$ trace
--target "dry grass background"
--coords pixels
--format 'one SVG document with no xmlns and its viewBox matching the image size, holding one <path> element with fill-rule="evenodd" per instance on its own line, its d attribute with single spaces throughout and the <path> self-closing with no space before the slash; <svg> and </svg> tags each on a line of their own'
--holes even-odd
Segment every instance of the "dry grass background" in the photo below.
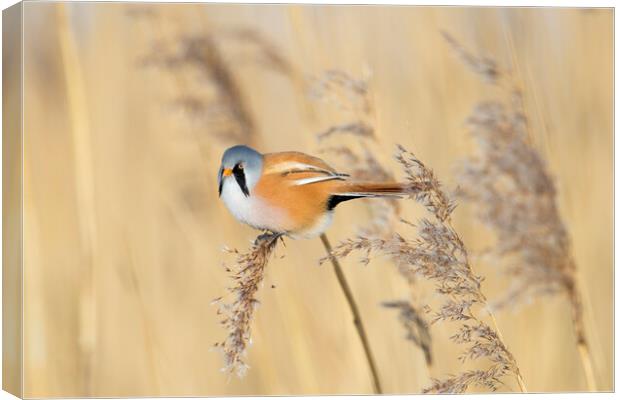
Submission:
<svg viewBox="0 0 620 400">
<path fill-rule="evenodd" d="M 385 7 L 339 7 L 184 5 L 69 4 L 25 3 L 25 215 L 25 396 L 86 396 L 369 393 L 371 384 L 363 353 L 343 297 L 328 265 L 317 265 L 324 252 L 319 240 L 285 242 L 269 265 L 254 324 L 248 375 L 242 380 L 221 373 L 222 355 L 209 349 L 225 335 L 211 302 L 231 284 L 220 264 L 228 259 L 221 247 L 247 248 L 257 233 L 233 220 L 217 198 L 216 171 L 227 138 L 216 139 L 213 124 L 189 116 L 171 101 L 202 90 L 200 76 L 144 67 L 141 62 L 154 43 L 196 33 L 214 35 L 239 87 L 255 133 L 254 144 L 261 151 L 300 150 L 317 153 L 316 133 L 356 115 L 309 99 L 304 92 L 304 79 L 334 68 L 358 77 L 369 77 L 373 123 L 379 140 L 371 150 L 398 176 L 403 175 L 390 157 L 397 142 L 414 151 L 448 187 L 455 184 L 454 165 L 474 149 L 464 123 L 476 103 L 499 93 L 466 70 L 439 32 L 445 29 L 475 53 L 490 55 L 512 70 L 525 91 L 524 105 L 531 124 L 531 141 L 547 161 L 558 185 L 560 211 L 573 241 L 579 283 L 583 286 L 587 337 L 591 341 L 598 388 L 612 390 L 612 45 L 613 13 L 608 10 Z M 570 311 L 561 297 L 540 299 L 516 310 L 503 310 L 495 316 L 530 391 L 576 391 L 587 387 L 574 343 Z M 353 256 L 342 263 L 361 309 L 386 393 L 417 393 L 431 382 L 422 351 L 408 342 L 394 312 L 381 307 L 381 302 L 407 297 L 409 288 L 388 259 L 362 267 Z M 234 28 L 254 28 L 278 49 L 294 73 L 287 73 L 253 58 L 257 51 L 239 39 L 218 39 L 218 34 Z M 431 327 L 435 377 L 459 371 L 460 363 L 448 338 L 453 333 L 440 324 Z M 334 243 L 354 234 L 370 213 L 362 200 L 340 207 L 328 235 Z M 472 251 L 491 244 L 491 234 L 476 221 L 468 205 L 456 208 L 453 224 Z M 493 300 L 507 288 L 505 277 L 482 260 L 474 260 L 477 273 L 486 277 L 485 294 Z M 414 221 L 423 211 L 411 201 L 402 204 L 402 215 Z"/>
</svg>

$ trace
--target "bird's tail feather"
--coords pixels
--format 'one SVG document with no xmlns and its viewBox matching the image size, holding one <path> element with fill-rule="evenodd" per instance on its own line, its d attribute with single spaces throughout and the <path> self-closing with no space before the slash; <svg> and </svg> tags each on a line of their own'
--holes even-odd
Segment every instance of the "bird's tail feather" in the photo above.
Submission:
<svg viewBox="0 0 620 400">
<path fill-rule="evenodd" d="M 408 183 L 386 182 L 387 183 L 364 182 L 343 182 L 337 189 L 334 194 L 335 195 L 355 198 L 364 197 L 402 197 L 410 194 L 416 191 L 416 187 Z"/>
</svg>

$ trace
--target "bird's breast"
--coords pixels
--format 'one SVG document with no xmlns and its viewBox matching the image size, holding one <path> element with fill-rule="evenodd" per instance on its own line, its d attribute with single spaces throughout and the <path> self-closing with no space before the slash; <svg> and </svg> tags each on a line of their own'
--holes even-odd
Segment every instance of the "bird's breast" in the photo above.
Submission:
<svg viewBox="0 0 620 400">
<path fill-rule="evenodd" d="M 232 179 L 226 179 L 223 183 L 221 198 L 227 208 L 236 219 L 253 227 L 260 229 L 267 229 L 276 232 L 284 232 L 288 230 L 289 226 L 289 219 L 285 210 L 273 206 L 260 197 L 252 194 L 246 196 L 236 182 Z"/>
</svg>

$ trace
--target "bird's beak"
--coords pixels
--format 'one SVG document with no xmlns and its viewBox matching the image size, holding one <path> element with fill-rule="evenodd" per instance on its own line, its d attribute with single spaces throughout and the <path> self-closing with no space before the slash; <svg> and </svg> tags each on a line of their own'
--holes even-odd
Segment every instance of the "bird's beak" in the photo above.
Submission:
<svg viewBox="0 0 620 400">
<path fill-rule="evenodd" d="M 221 168 L 218 174 L 218 195 L 221 196 L 223 185 L 223 178 L 226 177 L 230 176 L 233 174 L 232 169 L 225 168 Z"/>
</svg>

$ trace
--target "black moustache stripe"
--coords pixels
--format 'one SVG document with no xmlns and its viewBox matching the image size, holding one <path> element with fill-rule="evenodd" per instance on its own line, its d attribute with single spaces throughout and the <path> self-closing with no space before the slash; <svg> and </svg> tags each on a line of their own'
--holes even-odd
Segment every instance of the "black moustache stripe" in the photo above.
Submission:
<svg viewBox="0 0 620 400">
<path fill-rule="evenodd" d="M 245 175 L 243 169 L 242 169 L 235 167 L 233 170 L 233 174 L 239 186 L 246 197 L 249 197 L 249 190 L 247 186 L 246 181 Z"/>
<path fill-rule="evenodd" d="M 219 172 L 218 173 L 218 197 L 221 197 L 221 195 L 223 187 L 223 168 L 220 168 Z"/>
</svg>

